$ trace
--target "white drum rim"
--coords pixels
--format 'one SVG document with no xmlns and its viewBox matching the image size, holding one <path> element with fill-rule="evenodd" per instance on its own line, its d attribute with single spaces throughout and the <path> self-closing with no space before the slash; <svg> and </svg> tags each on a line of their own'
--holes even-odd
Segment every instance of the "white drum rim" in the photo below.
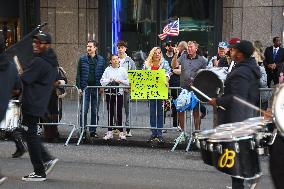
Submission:
<svg viewBox="0 0 284 189">
<path fill-rule="evenodd" d="M 213 135 L 210 136 L 208 140 L 210 142 L 230 142 L 244 140 L 250 139 L 254 138 L 256 132 L 253 130 L 248 130 L 244 131 L 240 130 L 234 130 L 232 131 L 227 131 L 216 133 L 215 136 Z"/>
<path fill-rule="evenodd" d="M 255 137 L 252 135 L 248 136 L 239 137 L 225 138 L 219 138 L 221 139 L 214 138 L 210 138 L 209 137 L 208 142 L 214 143 L 227 142 L 229 143 L 230 142 L 236 142 L 244 140 L 252 139 Z"/>
<path fill-rule="evenodd" d="M 276 126 L 278 130 L 283 137 L 284 133 L 284 125 L 281 125 L 281 120 L 280 122 L 281 117 L 280 119 L 281 116 L 278 115 L 279 113 L 277 109 L 280 105 L 281 107 L 281 100 L 280 102 L 278 101 L 282 99 L 281 98 L 280 96 L 279 98 L 280 92 L 282 95 L 281 91 L 284 91 L 284 84 L 281 84 L 281 85 L 277 87 L 275 92 L 272 105 L 272 109 L 273 121 L 274 121 Z"/>
</svg>

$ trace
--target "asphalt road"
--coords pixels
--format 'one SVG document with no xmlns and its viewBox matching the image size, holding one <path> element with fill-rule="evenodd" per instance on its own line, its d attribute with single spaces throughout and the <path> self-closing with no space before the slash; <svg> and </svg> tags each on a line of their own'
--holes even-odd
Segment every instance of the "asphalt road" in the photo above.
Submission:
<svg viewBox="0 0 284 189">
<path fill-rule="evenodd" d="M 78 146 L 72 145 L 65 147 L 61 144 L 45 144 L 52 154 L 60 159 L 53 172 L 48 176 L 48 180 L 44 182 L 27 182 L 21 181 L 21 177 L 33 171 L 27 153 L 21 159 L 13 159 L 9 157 L 15 148 L 12 142 L 8 142 L 0 141 L 0 160 L 2 172 L 10 178 L 0 187 L 2 189 L 76 189 L 80 188 L 85 189 L 167 189 L 227 189 L 230 185 L 230 177 L 203 163 L 198 152 L 193 152 L 187 153 L 181 150 L 171 152 L 165 149 L 145 148 L 119 146 L 97 145 L 82 145 Z M 261 165 L 263 173 L 258 189 L 273 189 L 271 180 L 268 169 L 268 157 L 261 157 Z"/>
</svg>

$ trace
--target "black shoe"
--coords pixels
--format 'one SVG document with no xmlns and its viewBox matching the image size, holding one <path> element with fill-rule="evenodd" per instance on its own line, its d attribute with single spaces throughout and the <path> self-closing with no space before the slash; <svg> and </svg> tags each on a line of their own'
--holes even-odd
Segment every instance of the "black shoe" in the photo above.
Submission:
<svg viewBox="0 0 284 189">
<path fill-rule="evenodd" d="M 90 137 L 94 138 L 98 138 L 99 137 L 96 132 L 91 132 L 90 135 Z"/>
<path fill-rule="evenodd" d="M 12 153 L 12 158 L 19 158 L 20 157 L 27 152 L 25 149 L 17 149 L 15 153 L 13 155 Z"/>
<path fill-rule="evenodd" d="M 21 180 L 26 181 L 45 181 L 46 180 L 46 176 L 44 175 L 38 175 L 33 172 L 33 173 L 30 174 L 21 178 L 23 179 Z"/>
<path fill-rule="evenodd" d="M 157 136 L 158 142 L 164 143 L 165 142 L 162 136 L 158 136 L 158 138 Z"/>
<path fill-rule="evenodd" d="M 3 182 L 4 184 L 4 182 L 7 178 L 7 177 L 0 175 L 0 186 Z"/>
<path fill-rule="evenodd" d="M 157 137 L 153 135 L 151 135 L 151 136 L 148 140 L 148 142 L 153 142 Z"/>
<path fill-rule="evenodd" d="M 53 159 L 49 161 L 44 163 L 45 171 L 46 175 L 50 174 L 53 169 L 55 165 L 58 161 L 60 159 L 56 158 L 54 159 Z"/>
</svg>

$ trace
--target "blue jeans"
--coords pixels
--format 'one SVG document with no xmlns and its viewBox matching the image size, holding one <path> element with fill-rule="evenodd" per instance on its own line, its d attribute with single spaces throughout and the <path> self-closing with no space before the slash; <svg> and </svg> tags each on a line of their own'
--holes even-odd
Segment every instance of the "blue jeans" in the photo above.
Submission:
<svg viewBox="0 0 284 189">
<path fill-rule="evenodd" d="M 150 123 L 151 127 L 156 128 L 163 128 L 163 115 L 162 100 L 150 100 Z M 159 137 L 157 136 L 162 136 L 162 130 L 152 129 L 152 136 Z"/>
<path fill-rule="evenodd" d="M 89 108 L 89 104 L 91 103 L 91 125 L 97 125 L 98 123 L 98 114 L 100 102 L 100 98 L 101 96 L 99 92 L 99 88 L 88 88 L 90 89 L 86 89 L 85 94 L 85 98 L 84 115 L 84 125 L 88 124 L 87 123 L 87 116 Z M 96 127 L 90 127 L 89 130 L 91 132 L 96 132 Z M 81 112 L 80 121 L 82 127 L 82 110 Z"/>
</svg>

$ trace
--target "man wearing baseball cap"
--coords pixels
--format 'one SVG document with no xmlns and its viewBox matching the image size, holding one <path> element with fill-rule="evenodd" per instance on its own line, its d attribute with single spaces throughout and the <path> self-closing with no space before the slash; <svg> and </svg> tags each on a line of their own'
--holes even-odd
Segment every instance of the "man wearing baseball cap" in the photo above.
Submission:
<svg viewBox="0 0 284 189">
<path fill-rule="evenodd" d="M 212 57 L 208 64 L 208 67 L 229 67 L 229 66 L 226 56 L 228 49 L 228 42 L 226 41 L 221 41 L 223 42 L 219 42 L 218 46 L 218 50 L 217 55 Z"/>
<path fill-rule="evenodd" d="M 248 118 L 255 117 L 253 109 L 248 108 L 244 105 L 234 100 L 234 95 L 252 104 L 256 105 L 258 100 L 259 94 L 259 80 L 261 76 L 259 68 L 254 58 L 255 57 L 251 57 L 254 51 L 254 48 L 251 42 L 244 40 L 242 40 L 228 47 L 231 48 L 231 56 L 232 60 L 236 62 L 236 66 L 227 76 L 227 78 L 224 84 L 225 86 L 224 94 L 221 97 L 212 99 L 208 103 L 216 107 L 222 106 L 227 110 L 218 109 L 218 125 L 227 123 L 240 122 Z M 244 180 L 232 177 L 232 189 L 244 189 Z"/>
<path fill-rule="evenodd" d="M 236 43 L 240 42 L 240 39 L 238 38 L 230 38 L 228 41 L 229 44 L 228 49 L 229 47 L 228 56 L 231 57 L 230 53 L 231 47 L 230 49 L 231 46 L 236 44 Z M 231 61 L 228 71 L 229 74 L 234 68 L 236 64 L 236 63 L 237 62 Z"/>
<path fill-rule="evenodd" d="M 22 107 L 23 119 L 22 124 L 28 128 L 27 133 L 27 141 L 28 149 L 32 165 L 35 171 L 26 176 L 22 177 L 22 180 L 27 181 L 42 181 L 46 180 L 46 176 L 53 168 L 58 159 L 51 156 L 47 151 L 42 144 L 40 139 L 37 133 L 37 129 L 39 118 L 43 116 L 47 111 L 49 101 L 53 87 L 54 82 L 56 79 L 58 67 L 58 63 L 56 54 L 51 47 L 51 36 L 46 33 L 39 33 L 33 37 L 33 42 L 32 44 L 34 56 L 29 67 L 22 72 L 19 72 L 23 85 Z"/>
</svg>

